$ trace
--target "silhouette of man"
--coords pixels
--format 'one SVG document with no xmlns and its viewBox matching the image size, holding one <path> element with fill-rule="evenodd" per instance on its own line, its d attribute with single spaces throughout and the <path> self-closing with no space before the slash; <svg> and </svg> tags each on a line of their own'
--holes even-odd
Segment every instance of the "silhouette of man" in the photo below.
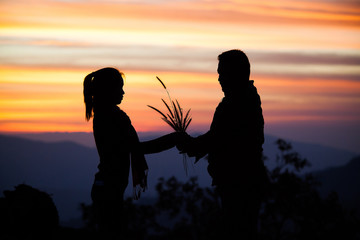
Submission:
<svg viewBox="0 0 360 240">
<path fill-rule="evenodd" d="M 219 76 L 218 80 L 224 93 L 224 97 L 216 109 L 211 126 L 208 132 L 195 138 L 189 137 L 184 144 L 178 145 L 178 149 L 186 153 L 190 156 L 195 156 L 197 161 L 208 153 L 208 171 L 213 180 L 212 185 L 216 186 L 221 199 L 224 221 L 224 234 L 231 238 L 248 239 L 255 239 L 257 232 L 257 219 L 266 180 L 266 173 L 262 158 L 262 145 L 264 141 L 264 122 L 261 105 L 261 101 L 253 81 L 249 80 L 250 72 L 250 63 L 245 53 L 240 50 L 231 50 L 218 55 L 218 72 Z"/>
</svg>

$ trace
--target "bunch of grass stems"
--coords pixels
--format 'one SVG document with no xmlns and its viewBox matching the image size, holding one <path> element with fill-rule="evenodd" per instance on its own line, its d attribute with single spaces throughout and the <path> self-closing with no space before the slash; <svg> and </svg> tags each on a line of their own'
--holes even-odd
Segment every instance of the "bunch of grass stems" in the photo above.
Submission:
<svg viewBox="0 0 360 240">
<path fill-rule="evenodd" d="M 148 105 L 150 108 L 158 112 L 162 117 L 161 119 L 167 123 L 170 126 L 177 132 L 185 132 L 189 125 L 192 120 L 190 116 L 190 108 L 185 115 L 183 110 L 180 106 L 179 102 L 175 99 L 175 101 L 172 100 L 166 86 L 160 78 L 156 76 L 157 79 L 161 84 L 166 91 L 170 102 L 170 104 L 169 104 L 163 99 L 161 99 L 168 111 L 168 113 L 164 113 L 158 109 L 152 106 Z M 187 175 L 187 168 L 188 170 L 187 164 L 187 158 L 186 153 L 183 153 L 183 162 L 186 175 Z"/>
</svg>

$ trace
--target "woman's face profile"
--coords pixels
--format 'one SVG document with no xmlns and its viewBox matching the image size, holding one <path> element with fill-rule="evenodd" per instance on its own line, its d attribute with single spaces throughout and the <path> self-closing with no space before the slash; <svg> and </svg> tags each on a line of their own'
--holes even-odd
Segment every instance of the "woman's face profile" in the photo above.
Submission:
<svg viewBox="0 0 360 240">
<path fill-rule="evenodd" d="M 123 85 L 123 80 L 121 79 L 114 90 L 114 99 L 116 104 L 120 104 L 122 102 L 123 98 L 123 97 L 125 93 L 123 89 L 124 83 Z"/>
</svg>

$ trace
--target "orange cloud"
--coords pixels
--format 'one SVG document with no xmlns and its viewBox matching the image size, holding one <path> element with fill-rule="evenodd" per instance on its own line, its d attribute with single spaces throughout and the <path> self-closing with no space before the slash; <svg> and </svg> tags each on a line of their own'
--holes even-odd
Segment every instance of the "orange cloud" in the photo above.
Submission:
<svg viewBox="0 0 360 240">
<path fill-rule="evenodd" d="M 92 28 L 100 27 L 116 28 L 120 27 L 128 29 L 124 23 L 115 19 L 123 19 L 148 20 L 148 25 L 152 26 L 152 21 L 161 22 L 164 27 L 169 20 L 173 24 L 184 22 L 192 23 L 196 22 L 215 23 L 226 23 L 234 25 L 239 23 L 244 24 L 258 24 L 265 23 L 270 24 L 325 25 L 333 27 L 336 25 L 358 28 L 360 19 L 359 12 L 359 5 L 340 1 L 313 1 L 309 2 L 303 1 L 278 1 L 274 2 L 264 1 L 248 2 L 250 1 L 187 1 L 181 2 L 173 1 L 165 1 L 160 4 L 128 3 L 79 1 L 51 1 L 40 0 L 36 1 L 31 1 L 29 6 L 29 1 L 2 1 L 1 19 L 7 20 L 16 19 L 21 21 L 30 25 L 43 24 L 57 26 L 65 26 L 69 27 L 78 26 Z M 129 25 L 135 29 L 145 26 L 137 25 Z"/>
</svg>

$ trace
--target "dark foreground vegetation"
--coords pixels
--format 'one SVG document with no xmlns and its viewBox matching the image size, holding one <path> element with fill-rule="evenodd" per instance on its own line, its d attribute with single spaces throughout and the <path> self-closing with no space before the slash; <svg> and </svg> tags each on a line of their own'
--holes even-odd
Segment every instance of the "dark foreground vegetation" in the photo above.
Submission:
<svg viewBox="0 0 360 240">
<path fill-rule="evenodd" d="M 278 147 L 277 167 L 268 171 L 270 181 L 268 187 L 267 196 L 263 203 L 259 218 L 259 238 L 264 240 L 291 239 L 295 240 L 310 239 L 360 239 L 360 225 L 359 214 L 355 210 L 347 209 L 340 203 L 337 193 L 333 192 L 325 197 L 321 196 L 317 190 L 320 183 L 310 174 L 301 174 L 302 169 L 307 166 L 308 162 L 292 149 L 291 144 L 279 139 L 276 143 Z M 130 198 L 125 201 L 125 208 L 126 224 L 125 239 L 171 240 L 186 239 L 202 240 L 221 239 L 222 227 L 222 217 L 219 198 L 214 188 L 203 188 L 199 186 L 196 177 L 184 183 L 173 177 L 168 179 L 160 178 L 156 187 L 157 197 L 154 201 L 141 204 L 134 202 Z M 5 191 L 4 198 L 0 198 L 0 239 L 97 239 L 92 209 L 89 205 L 81 204 L 82 214 L 85 228 L 81 229 L 66 228 L 59 226 L 58 214 L 50 196 L 26 185 L 18 185 L 14 191 Z"/>
</svg>

